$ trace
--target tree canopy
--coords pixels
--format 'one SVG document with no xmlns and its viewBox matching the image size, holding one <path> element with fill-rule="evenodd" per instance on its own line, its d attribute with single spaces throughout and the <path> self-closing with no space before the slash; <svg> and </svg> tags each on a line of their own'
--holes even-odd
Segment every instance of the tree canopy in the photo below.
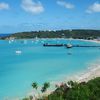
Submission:
<svg viewBox="0 0 100 100">
<path fill-rule="evenodd" d="M 4 39 L 8 38 L 13 37 L 17 39 L 20 39 L 27 38 L 25 39 L 29 38 L 27 39 L 33 38 L 37 38 L 35 37 L 42 38 L 71 38 L 86 39 L 92 39 L 100 37 L 100 30 L 83 30 L 79 29 L 81 30 L 66 30 L 52 31 L 38 31 L 24 32 L 15 33 L 8 36 L 2 38 L 2 37 L 0 38 Z"/>
</svg>

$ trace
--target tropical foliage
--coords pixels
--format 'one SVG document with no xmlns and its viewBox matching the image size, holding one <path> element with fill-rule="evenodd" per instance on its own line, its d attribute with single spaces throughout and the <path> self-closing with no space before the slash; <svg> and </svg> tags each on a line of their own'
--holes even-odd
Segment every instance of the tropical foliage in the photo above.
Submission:
<svg viewBox="0 0 100 100">
<path fill-rule="evenodd" d="M 50 87 L 50 83 L 49 82 L 45 82 L 41 90 L 42 93 L 48 91 L 46 90 Z"/>
<path fill-rule="evenodd" d="M 100 77 L 98 78 L 96 78 L 87 82 L 88 83 L 82 82 L 83 83 L 71 82 L 73 81 L 68 82 L 68 86 L 67 84 L 63 84 L 52 93 L 48 96 L 48 100 L 100 100 Z"/>
<path fill-rule="evenodd" d="M 100 77 L 98 77 L 96 78 L 91 80 L 86 83 L 86 82 L 77 83 L 77 82 L 70 81 L 67 83 L 63 83 L 59 86 L 55 86 L 57 87 L 56 90 L 49 95 L 44 97 L 44 95 L 42 98 L 36 99 L 39 100 L 100 100 Z M 46 91 L 49 86 L 49 84 L 45 83 L 43 87 L 46 87 Z M 25 100 L 32 100 L 29 98 L 25 98 L 27 99 L 22 99 Z"/>
</svg>

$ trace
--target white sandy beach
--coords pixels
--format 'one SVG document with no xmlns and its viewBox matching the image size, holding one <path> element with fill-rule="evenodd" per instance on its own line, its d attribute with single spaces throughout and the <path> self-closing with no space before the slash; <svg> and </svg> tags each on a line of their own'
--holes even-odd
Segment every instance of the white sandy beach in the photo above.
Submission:
<svg viewBox="0 0 100 100">
<path fill-rule="evenodd" d="M 100 41 L 96 39 L 92 40 L 80 39 L 75 39 L 78 40 L 85 41 L 89 42 L 100 43 Z"/>
<path fill-rule="evenodd" d="M 88 72 L 83 73 L 78 76 L 77 76 L 75 80 L 78 82 L 84 82 L 85 81 L 86 82 L 97 77 L 100 77 L 100 65 L 96 65 L 95 68 L 92 68 L 87 71 Z"/>
</svg>

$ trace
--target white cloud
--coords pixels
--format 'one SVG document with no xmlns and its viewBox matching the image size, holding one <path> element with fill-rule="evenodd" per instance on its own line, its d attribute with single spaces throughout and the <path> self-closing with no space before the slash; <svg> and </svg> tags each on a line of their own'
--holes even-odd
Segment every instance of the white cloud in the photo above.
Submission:
<svg viewBox="0 0 100 100">
<path fill-rule="evenodd" d="M 68 9 L 73 9 L 74 7 L 74 5 L 70 3 L 66 2 L 63 0 L 58 0 L 57 3 L 59 5 L 64 7 Z"/>
<path fill-rule="evenodd" d="M 100 3 L 96 2 L 92 5 L 90 6 L 89 7 L 87 11 L 85 12 L 90 13 L 100 12 Z"/>
<path fill-rule="evenodd" d="M 9 5 L 6 3 L 2 2 L 1 4 L 0 2 L 0 10 L 8 10 L 9 9 Z"/>
<path fill-rule="evenodd" d="M 39 1 L 35 2 L 34 0 L 22 0 L 22 5 L 21 5 L 24 11 L 25 10 L 27 12 L 34 14 L 38 14 L 44 11 L 44 8 L 41 2 Z"/>
</svg>

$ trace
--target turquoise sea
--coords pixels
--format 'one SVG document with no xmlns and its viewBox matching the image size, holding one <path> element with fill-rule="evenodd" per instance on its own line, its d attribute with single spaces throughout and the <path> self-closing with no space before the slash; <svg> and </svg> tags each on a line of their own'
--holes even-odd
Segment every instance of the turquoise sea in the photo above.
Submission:
<svg viewBox="0 0 100 100">
<path fill-rule="evenodd" d="M 65 47 L 43 47 L 43 43 L 48 43 L 53 44 L 58 43 L 65 43 L 63 44 L 69 43 L 69 40 L 63 39 L 39 39 L 35 40 L 15 40 L 11 42 L 10 42 L 6 40 L 0 40 L 0 100 L 6 100 L 5 98 L 21 97 L 27 94 L 32 88 L 31 86 L 32 82 L 38 82 L 40 85 L 44 83 L 45 82 L 58 81 L 64 78 L 62 77 L 65 76 L 70 76 L 77 73 L 87 69 L 87 67 L 89 67 L 92 62 L 93 64 L 96 60 L 100 59 L 100 48 L 83 48 L 79 47 L 68 49 Z M 79 40 L 70 40 L 71 44 L 88 45 L 100 45 L 100 44 L 95 43 L 91 42 L 86 42 Z M 17 49 L 18 50 L 22 52 L 21 54 L 16 54 Z M 70 55 L 67 53 L 71 53 L 71 55 Z"/>
</svg>

